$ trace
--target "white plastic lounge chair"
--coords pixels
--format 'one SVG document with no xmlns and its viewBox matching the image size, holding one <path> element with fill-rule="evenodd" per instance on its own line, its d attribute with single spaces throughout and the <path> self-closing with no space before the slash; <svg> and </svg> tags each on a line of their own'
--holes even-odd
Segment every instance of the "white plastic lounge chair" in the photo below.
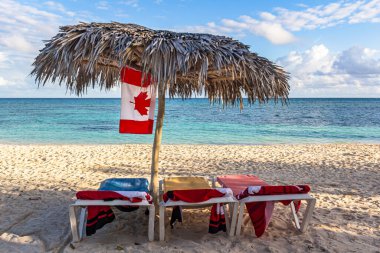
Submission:
<svg viewBox="0 0 380 253">
<path fill-rule="evenodd" d="M 69 211 L 71 228 L 73 242 L 78 242 L 82 240 L 86 235 L 87 207 L 92 206 L 130 206 L 147 207 L 149 211 L 148 230 L 148 237 L 149 241 L 154 241 L 154 223 L 155 209 L 154 205 L 147 200 L 143 200 L 140 202 L 135 203 L 125 200 L 114 200 L 110 201 L 98 200 L 87 200 L 77 199 L 74 203 L 70 205 Z M 115 179 L 108 179 L 102 182 L 101 186 L 99 190 L 123 191 L 146 192 L 148 191 L 148 181 L 144 178 L 119 178 Z"/>
<path fill-rule="evenodd" d="M 290 206 L 295 225 L 297 229 L 301 232 L 305 231 L 311 219 L 314 208 L 317 200 L 307 193 L 301 193 L 299 194 L 291 194 L 269 195 L 265 195 L 249 196 L 239 200 L 239 206 L 237 222 L 236 229 L 236 236 L 240 235 L 243 222 L 243 216 L 245 215 L 244 219 L 244 223 L 248 222 L 249 217 L 245 210 L 246 203 L 272 201 L 276 202 L 281 201 L 291 201 Z M 217 177 L 217 182 L 224 187 L 228 187 L 232 189 L 235 196 L 245 189 L 250 186 L 260 186 L 267 185 L 264 181 L 255 176 L 251 175 L 227 175 Z M 304 200 L 307 202 L 307 206 L 303 216 L 301 225 L 296 210 L 294 200 Z"/>
<path fill-rule="evenodd" d="M 237 200 L 231 194 L 230 196 L 218 197 L 212 198 L 206 201 L 200 202 L 195 202 L 174 201 L 169 199 L 167 202 L 161 201 L 159 204 L 159 233 L 160 241 L 163 241 L 165 238 L 165 209 L 168 207 L 180 206 L 183 208 L 203 208 L 215 204 L 226 204 L 223 208 L 225 216 L 227 232 L 229 236 L 233 236 L 235 231 L 237 210 L 238 204 Z M 159 190 L 161 197 L 165 192 L 179 190 L 213 189 L 209 184 L 208 180 L 203 177 L 170 177 L 160 181 L 159 184 Z M 226 206 L 230 207 L 227 210 Z M 231 212 L 231 218 L 230 216 L 229 211 Z"/>
</svg>

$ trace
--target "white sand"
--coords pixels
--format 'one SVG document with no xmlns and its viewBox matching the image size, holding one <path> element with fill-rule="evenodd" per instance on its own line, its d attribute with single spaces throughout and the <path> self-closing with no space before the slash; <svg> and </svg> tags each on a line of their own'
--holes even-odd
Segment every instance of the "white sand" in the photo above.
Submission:
<svg viewBox="0 0 380 253">
<path fill-rule="evenodd" d="M 379 252 L 380 244 L 380 145 L 338 144 L 329 145 L 294 145 L 250 146 L 164 145 L 160 158 L 161 177 L 179 175 L 218 175 L 238 173 L 256 174 L 272 184 L 311 184 L 312 193 L 317 199 L 317 205 L 307 233 L 299 234 L 295 229 L 290 218 L 290 208 L 277 204 L 275 214 L 267 231 L 260 239 L 255 238 L 251 231 L 246 230 L 240 238 L 228 238 L 223 232 L 213 235 L 207 234 L 208 222 L 208 210 L 198 211 L 185 211 L 184 224 L 172 230 L 168 229 L 168 240 L 162 243 L 157 241 L 151 243 L 147 241 L 147 220 L 142 210 L 132 213 L 116 213 L 117 219 L 100 230 L 94 235 L 75 245 L 75 250 L 68 246 L 71 239 L 69 227 L 68 206 L 77 190 L 96 189 L 100 181 L 112 177 L 126 177 L 143 176 L 149 178 L 151 145 L 0 145 L 0 252 L 205 252 L 320 252 L 324 251 L 341 252 Z"/>
</svg>

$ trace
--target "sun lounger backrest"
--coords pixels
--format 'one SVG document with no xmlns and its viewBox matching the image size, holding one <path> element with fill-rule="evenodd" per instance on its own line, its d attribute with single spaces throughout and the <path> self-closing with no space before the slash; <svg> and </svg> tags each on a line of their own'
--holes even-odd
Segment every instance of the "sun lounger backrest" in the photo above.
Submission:
<svg viewBox="0 0 380 253">
<path fill-rule="evenodd" d="M 181 190 L 200 189 L 207 189 L 211 188 L 209 184 L 207 179 L 203 177 L 168 177 L 163 180 L 163 188 L 164 192 L 175 190 Z"/>
<path fill-rule="evenodd" d="M 226 175 L 222 176 L 217 176 L 217 181 L 224 187 L 231 188 L 235 196 L 245 189 L 249 186 L 261 186 L 268 185 L 267 183 L 258 177 L 253 175 Z"/>
<path fill-rule="evenodd" d="M 99 189 L 100 190 L 123 191 L 143 191 L 148 192 L 149 184 L 147 179 L 143 178 L 110 178 L 112 179 L 107 179 L 101 182 Z"/>
</svg>

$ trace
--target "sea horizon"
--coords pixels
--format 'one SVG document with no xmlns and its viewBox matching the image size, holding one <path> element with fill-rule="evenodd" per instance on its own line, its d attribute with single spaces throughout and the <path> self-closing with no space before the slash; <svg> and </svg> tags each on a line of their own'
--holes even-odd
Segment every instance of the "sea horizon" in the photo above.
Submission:
<svg viewBox="0 0 380 253">
<path fill-rule="evenodd" d="M 236 107 L 223 108 L 221 104 L 210 104 L 208 98 L 184 99 L 175 98 L 166 100 L 166 112 L 163 133 L 163 144 L 200 144 L 223 145 L 251 145 L 296 144 L 344 143 L 380 143 L 380 98 L 289 98 L 288 103 L 284 105 L 270 101 L 265 104 L 246 105 L 242 111 Z M 0 98 L 0 144 L 152 144 L 154 135 L 127 135 L 118 133 L 118 128 L 120 109 L 120 98 Z"/>
</svg>

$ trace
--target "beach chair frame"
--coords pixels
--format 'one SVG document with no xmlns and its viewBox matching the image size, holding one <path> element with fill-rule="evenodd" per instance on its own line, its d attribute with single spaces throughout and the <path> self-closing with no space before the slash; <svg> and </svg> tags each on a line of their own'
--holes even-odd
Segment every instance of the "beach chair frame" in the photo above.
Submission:
<svg viewBox="0 0 380 253">
<path fill-rule="evenodd" d="M 183 208 L 190 208 L 188 209 L 197 208 L 203 208 L 215 204 L 224 204 L 223 209 L 225 216 L 227 232 L 228 236 L 234 236 L 235 232 L 237 214 L 238 206 L 238 202 L 236 198 L 232 196 L 226 197 L 213 198 L 206 201 L 200 202 L 192 203 L 181 201 L 174 201 L 168 200 L 166 203 L 162 200 L 159 204 L 159 237 L 160 241 L 165 241 L 165 228 L 166 208 L 169 207 L 180 206 Z M 159 180 L 159 193 L 162 199 L 163 191 L 163 180 Z M 215 188 L 215 182 L 216 181 L 212 180 L 212 187 Z M 229 216 L 231 211 L 231 217 Z M 225 207 L 228 206 L 228 209 Z"/>
<path fill-rule="evenodd" d="M 245 204 L 247 203 L 269 201 L 274 201 L 276 202 L 284 200 L 291 200 L 290 206 L 295 225 L 297 229 L 301 232 L 305 231 L 312 217 L 312 215 L 316 202 L 315 198 L 308 194 L 284 194 L 282 195 L 266 195 L 250 196 L 239 200 L 239 213 L 237 219 L 236 231 L 235 235 L 238 236 L 240 235 L 243 224 L 243 215 L 245 212 Z M 294 204 L 293 200 L 304 200 L 307 202 L 307 206 L 303 216 L 301 225 Z"/>
<path fill-rule="evenodd" d="M 78 242 L 82 240 L 86 236 L 86 232 L 87 208 L 89 206 L 132 206 L 147 207 L 149 211 L 148 226 L 148 240 L 153 242 L 154 238 L 154 228 L 155 208 L 154 204 L 150 204 L 147 200 L 142 200 L 141 202 L 133 203 L 129 201 L 123 200 L 103 201 L 105 200 L 79 200 L 79 199 L 69 206 L 69 212 L 71 229 L 73 240 L 73 242 Z M 79 213 L 79 217 L 77 217 L 77 213 Z"/>
</svg>

